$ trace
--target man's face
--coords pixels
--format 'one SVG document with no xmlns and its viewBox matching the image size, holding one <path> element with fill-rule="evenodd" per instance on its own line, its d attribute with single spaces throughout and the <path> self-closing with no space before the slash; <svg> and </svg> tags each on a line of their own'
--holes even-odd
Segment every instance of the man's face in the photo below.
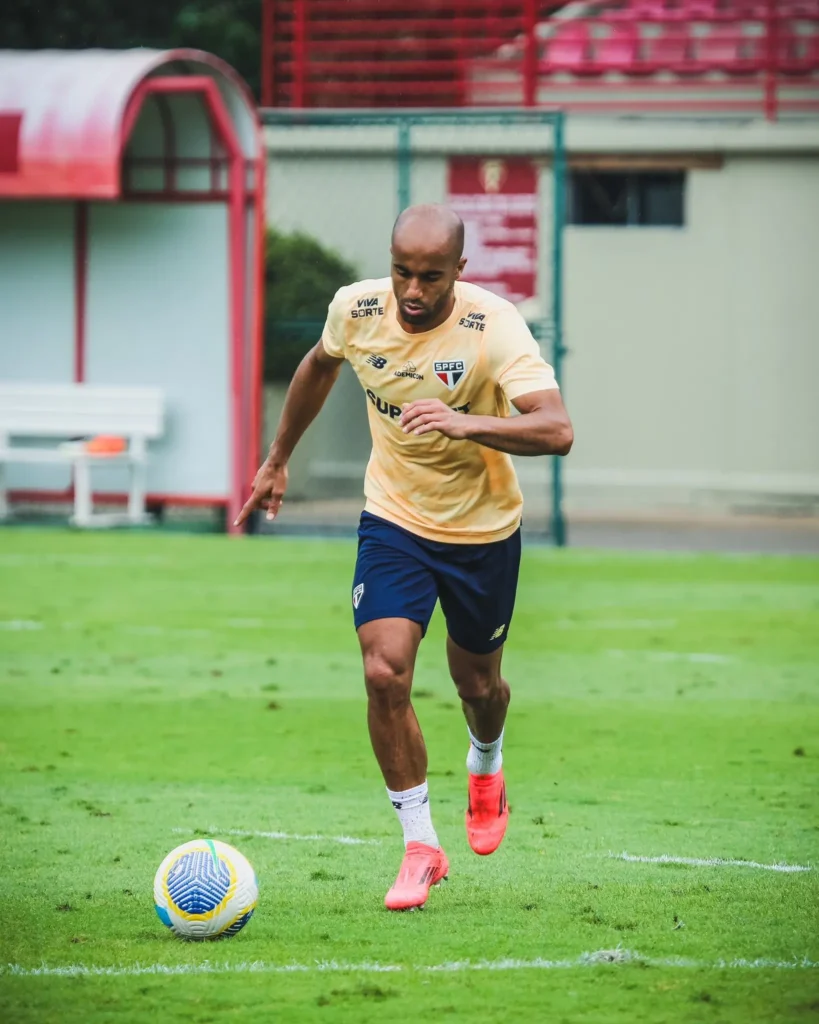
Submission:
<svg viewBox="0 0 819 1024">
<path fill-rule="evenodd" d="M 400 240 L 395 240 L 392 247 L 391 278 L 402 319 L 409 324 L 420 327 L 427 325 L 438 326 L 435 322 L 446 309 L 452 295 L 455 281 L 459 279 L 466 261 L 443 249 L 426 251 L 401 245 Z"/>
</svg>

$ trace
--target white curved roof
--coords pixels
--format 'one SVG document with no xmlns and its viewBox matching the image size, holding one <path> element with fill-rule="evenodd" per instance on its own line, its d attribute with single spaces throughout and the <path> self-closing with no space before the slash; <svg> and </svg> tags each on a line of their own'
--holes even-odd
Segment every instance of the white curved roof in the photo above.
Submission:
<svg viewBox="0 0 819 1024">
<path fill-rule="evenodd" d="M 186 49 L 168 50 L 135 49 L 124 51 L 18 51 L 0 50 L 0 197 L 117 198 L 121 191 L 121 155 L 127 140 L 123 138 L 123 118 L 131 96 L 142 81 L 148 77 L 206 75 L 215 80 L 234 123 L 237 136 L 248 159 L 259 155 L 260 138 L 255 104 L 247 86 L 231 67 L 209 53 Z"/>
</svg>

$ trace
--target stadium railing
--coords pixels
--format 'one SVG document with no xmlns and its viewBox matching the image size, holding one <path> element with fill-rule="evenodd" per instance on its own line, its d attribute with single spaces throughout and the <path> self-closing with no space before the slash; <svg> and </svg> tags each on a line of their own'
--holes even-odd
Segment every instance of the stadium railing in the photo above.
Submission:
<svg viewBox="0 0 819 1024">
<path fill-rule="evenodd" d="M 410 6 L 403 0 L 263 0 L 262 62 L 264 106 L 305 107 L 559 106 L 572 111 L 734 113 L 769 117 L 819 112 L 819 0 L 622 0 L 612 3 L 572 4 L 570 17 L 560 4 L 530 0 L 485 0 L 481 2 L 418 0 Z"/>
</svg>

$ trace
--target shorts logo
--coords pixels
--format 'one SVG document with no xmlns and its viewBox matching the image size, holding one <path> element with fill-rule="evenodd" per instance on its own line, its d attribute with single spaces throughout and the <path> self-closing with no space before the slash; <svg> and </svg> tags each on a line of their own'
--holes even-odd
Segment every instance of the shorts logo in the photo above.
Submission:
<svg viewBox="0 0 819 1024">
<path fill-rule="evenodd" d="M 490 642 L 500 638 L 503 634 L 506 628 L 506 624 L 503 624 L 496 629 L 490 638 Z"/>
<path fill-rule="evenodd" d="M 364 583 L 356 585 L 354 589 L 352 598 L 354 610 L 358 608 L 361 600 L 364 593 Z"/>
<path fill-rule="evenodd" d="M 407 361 L 400 371 L 395 371 L 394 376 L 402 378 L 411 378 L 417 380 L 422 380 L 424 379 L 423 375 L 418 373 L 415 364 L 411 361 Z"/>
<path fill-rule="evenodd" d="M 453 360 L 449 361 L 434 361 L 433 368 L 435 374 L 446 386 L 450 390 L 454 389 L 464 374 L 465 370 L 465 362 L 462 360 Z"/>
<path fill-rule="evenodd" d="M 386 366 L 387 360 L 382 356 L 370 354 L 366 360 L 367 363 L 380 370 Z"/>
</svg>

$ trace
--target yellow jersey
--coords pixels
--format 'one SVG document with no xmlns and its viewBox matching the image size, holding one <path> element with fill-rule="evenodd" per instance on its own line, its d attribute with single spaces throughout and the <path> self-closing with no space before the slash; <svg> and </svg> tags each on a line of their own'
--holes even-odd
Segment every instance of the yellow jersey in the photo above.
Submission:
<svg viewBox="0 0 819 1024">
<path fill-rule="evenodd" d="M 401 328 L 391 278 L 362 281 L 340 289 L 330 305 L 321 343 L 329 355 L 349 361 L 366 394 L 373 447 L 365 478 L 366 510 L 425 539 L 452 543 L 484 543 L 504 540 L 519 527 L 523 502 L 511 456 L 468 440 L 452 440 L 434 431 L 420 436 L 404 433 L 398 422 L 403 404 L 420 399 L 437 398 L 462 413 L 505 417 L 511 414 L 510 402 L 529 392 L 558 388 L 552 367 L 545 362 L 522 316 L 511 303 L 478 286 L 460 281 L 455 283 L 455 304 L 451 315 L 438 328 L 412 335 Z"/>
</svg>

